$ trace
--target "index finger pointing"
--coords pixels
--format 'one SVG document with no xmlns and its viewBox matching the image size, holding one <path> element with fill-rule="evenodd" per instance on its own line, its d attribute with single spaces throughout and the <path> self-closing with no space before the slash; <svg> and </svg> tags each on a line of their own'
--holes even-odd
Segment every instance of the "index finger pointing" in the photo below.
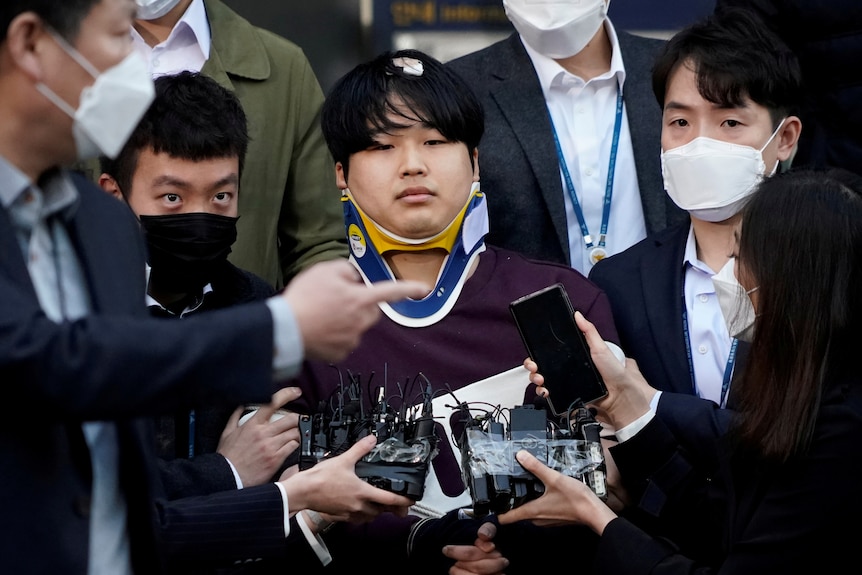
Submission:
<svg viewBox="0 0 862 575">
<path fill-rule="evenodd" d="M 378 282 L 374 283 L 370 286 L 368 292 L 373 301 L 378 302 L 388 302 L 402 300 L 407 298 L 416 299 L 420 299 L 426 296 L 430 290 L 424 283 L 408 280 L 400 280 L 389 282 Z"/>
</svg>

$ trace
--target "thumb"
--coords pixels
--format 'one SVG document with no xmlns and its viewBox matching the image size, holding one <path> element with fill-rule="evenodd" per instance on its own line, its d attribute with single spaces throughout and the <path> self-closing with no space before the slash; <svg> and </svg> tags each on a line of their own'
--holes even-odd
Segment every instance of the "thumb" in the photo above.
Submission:
<svg viewBox="0 0 862 575">
<path fill-rule="evenodd" d="M 244 406 L 240 406 L 234 410 L 229 419 L 224 429 L 232 429 L 239 426 L 239 421 L 244 410 L 245 410 Z"/>
<path fill-rule="evenodd" d="M 373 435 L 369 435 L 355 442 L 354 445 L 343 454 L 343 456 L 354 462 L 358 461 L 372 450 L 375 446 L 377 442 L 377 437 Z"/>
<path fill-rule="evenodd" d="M 540 461 L 532 454 L 528 451 L 521 449 L 516 454 L 516 458 L 523 468 L 534 475 L 545 483 L 544 479 L 548 477 L 550 469 Z"/>
<path fill-rule="evenodd" d="M 479 528 L 477 533 L 477 537 L 481 540 L 486 541 L 491 541 L 496 535 L 497 529 L 495 524 L 491 522 L 487 522 L 482 524 Z"/>
<path fill-rule="evenodd" d="M 272 397 L 271 404 L 276 410 L 297 399 L 301 396 L 301 388 L 297 387 L 284 387 L 275 392 Z"/>
</svg>

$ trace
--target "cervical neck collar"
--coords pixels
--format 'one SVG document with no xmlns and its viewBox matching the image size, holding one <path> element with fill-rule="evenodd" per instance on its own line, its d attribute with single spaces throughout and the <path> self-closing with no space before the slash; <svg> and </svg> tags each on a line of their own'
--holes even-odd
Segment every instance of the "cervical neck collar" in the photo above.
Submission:
<svg viewBox="0 0 862 575">
<path fill-rule="evenodd" d="M 444 318 L 455 304 L 472 265 L 480 253 L 485 250 L 484 238 L 489 229 L 486 199 L 477 182 L 472 185 L 470 195 L 464 207 L 446 228 L 434 236 L 418 240 L 400 237 L 384 229 L 371 219 L 359 208 L 349 191 L 345 189 L 342 199 L 346 229 L 350 248 L 350 261 L 356 266 L 366 283 L 397 279 L 381 254 L 391 251 L 418 251 L 440 248 L 448 251 L 433 291 L 421 300 L 407 299 L 399 302 L 379 304 L 383 312 L 396 323 L 409 327 L 426 327 Z"/>
</svg>

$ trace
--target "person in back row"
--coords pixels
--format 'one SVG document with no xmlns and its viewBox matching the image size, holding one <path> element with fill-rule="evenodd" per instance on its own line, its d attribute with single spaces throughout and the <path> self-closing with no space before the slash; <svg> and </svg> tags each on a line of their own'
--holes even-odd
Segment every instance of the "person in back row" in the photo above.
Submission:
<svg viewBox="0 0 862 575">
<path fill-rule="evenodd" d="M 131 32 L 134 47 L 146 60 L 153 77 L 185 71 L 201 72 L 237 94 L 247 116 L 250 139 L 241 185 L 244 191 L 239 201 L 242 218 L 237 224 L 237 239 L 229 259 L 241 268 L 255 273 L 277 288 L 282 287 L 301 270 L 318 261 L 347 257 L 346 243 L 341 233 L 341 219 L 336 201 L 338 194 L 329 170 L 331 161 L 320 131 L 320 111 L 323 101 L 323 93 L 309 62 L 299 46 L 265 29 L 254 26 L 221 0 L 136 0 L 137 12 Z"/>
<path fill-rule="evenodd" d="M 480 142 L 484 127 L 482 105 L 458 74 L 422 52 L 407 50 L 383 54 L 345 74 L 328 94 L 323 111 L 323 131 L 335 161 L 336 180 L 343 193 L 346 233 L 350 242 L 351 260 L 367 283 L 408 277 L 434 286 L 423 298 L 381 306 L 385 317 L 349 357 L 336 363 L 309 362 L 291 384 L 303 389 L 294 409 L 312 413 L 329 404 L 341 381 L 360 378 L 363 398 L 376 397 L 377 386 L 384 386 L 386 399 L 396 410 L 403 401 L 412 405 L 429 383 L 435 396 L 441 396 L 433 415 L 448 422 L 452 405 L 462 398 L 508 409 L 532 400 L 522 364 L 527 354 L 508 307 L 511 301 L 557 282 L 562 283 L 574 307 L 601 325 L 608 340 L 617 341 L 606 296 L 580 273 L 567 265 L 531 260 L 520 254 L 487 244 L 489 197 L 480 190 Z M 414 514 L 404 520 L 384 514 L 379 520 L 361 527 L 339 526 L 325 535 L 334 559 L 326 571 L 356 572 L 358 560 L 368 561 L 375 571 L 401 572 L 438 566 L 443 573 L 448 564 L 441 550 L 445 543 L 472 544 L 479 522 L 458 519 L 472 501 L 462 480 L 457 448 L 439 425 L 439 451 L 431 466 L 423 498 L 414 507 Z M 521 526 L 498 533 L 495 543 L 510 561 L 509 573 L 533 571 L 540 564 L 519 538 Z M 541 531 L 534 536 L 551 538 L 553 533 Z M 388 550 L 385 555 L 368 552 L 376 548 Z"/>
<path fill-rule="evenodd" d="M 637 36 L 616 29 L 607 14 L 609 0 L 538 2 L 527 0 L 503 0 L 505 12 L 517 32 L 500 42 L 447 63 L 467 81 L 485 106 L 487 129 L 480 143 L 485 171 L 484 188 L 491 198 L 489 243 L 519 251 L 529 257 L 568 264 L 586 275 L 598 259 L 620 252 L 647 236 L 685 219 L 686 215 L 663 193 L 659 160 L 661 111 L 651 95 L 649 75 L 654 58 L 665 42 Z"/>
<path fill-rule="evenodd" d="M 746 334 L 728 332 L 720 306 L 723 294 L 715 289 L 712 279 L 716 274 L 726 278 L 739 213 L 760 180 L 776 172 L 780 162 L 791 157 L 802 127 L 796 114 L 802 81 L 795 56 L 761 21 L 746 12 L 737 10 L 714 16 L 683 29 L 670 40 L 656 61 L 653 73 L 653 88 L 663 110 L 661 162 L 667 195 L 689 214 L 689 221 L 652 235 L 624 252 L 599 262 L 588 276 L 608 294 L 624 352 L 636 360 L 646 379 L 661 389 L 698 395 L 724 407 L 728 401 L 735 366 L 744 360 Z"/>
</svg>

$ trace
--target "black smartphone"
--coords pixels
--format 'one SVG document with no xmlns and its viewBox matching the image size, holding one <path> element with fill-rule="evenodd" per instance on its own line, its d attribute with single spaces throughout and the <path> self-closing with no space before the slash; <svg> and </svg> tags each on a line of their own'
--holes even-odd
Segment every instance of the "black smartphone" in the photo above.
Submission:
<svg viewBox="0 0 862 575">
<path fill-rule="evenodd" d="M 544 386 L 549 391 L 548 402 L 551 410 L 556 417 L 565 416 L 578 400 L 589 403 L 607 396 L 607 389 L 591 358 L 587 341 L 574 320 L 574 310 L 563 285 L 557 283 L 522 297 L 510 303 L 510 309 L 527 351 L 527 355 L 537 364 L 539 373 L 544 376 Z"/>
</svg>

